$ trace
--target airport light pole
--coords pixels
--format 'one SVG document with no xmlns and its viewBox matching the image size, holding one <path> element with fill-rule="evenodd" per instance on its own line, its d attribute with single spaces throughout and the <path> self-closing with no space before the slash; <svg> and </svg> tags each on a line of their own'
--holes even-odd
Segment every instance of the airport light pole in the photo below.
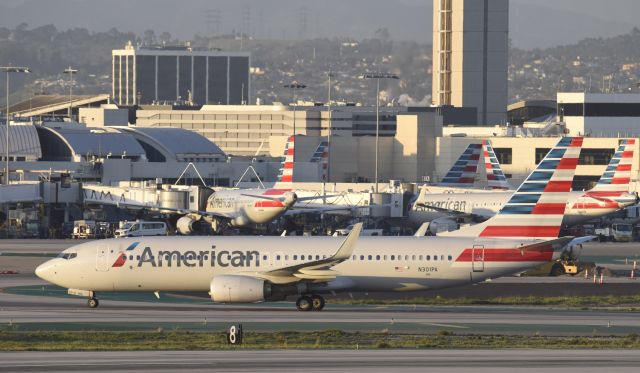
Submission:
<svg viewBox="0 0 640 373">
<path fill-rule="evenodd" d="M 5 168 L 5 185 L 9 185 L 9 144 L 10 112 L 9 92 L 10 90 L 10 73 L 29 73 L 31 72 L 30 68 L 26 67 L 2 66 L 0 70 L 6 72 L 6 106 L 5 110 L 6 114 L 6 151 L 5 155 L 6 159 Z"/>
<path fill-rule="evenodd" d="M 290 84 L 288 84 L 284 85 L 284 89 L 285 88 L 291 89 L 292 93 L 294 109 L 293 112 L 293 132 L 294 140 L 295 142 L 296 130 L 296 115 L 297 101 L 296 90 L 301 90 L 307 87 L 306 85 L 298 83 L 299 82 L 295 81 Z M 294 149 L 294 151 L 293 160 L 295 164 L 295 157 L 296 153 Z"/>
<path fill-rule="evenodd" d="M 326 178 L 326 182 L 330 182 L 331 158 L 331 141 L 332 121 L 331 98 L 331 78 L 335 75 L 330 71 L 327 72 L 328 82 L 328 94 L 327 99 L 328 119 L 328 123 L 327 146 L 327 165 Z"/>
<path fill-rule="evenodd" d="M 72 93 L 73 79 L 73 75 L 77 73 L 78 71 L 77 69 L 73 69 L 71 66 L 70 66 L 62 72 L 69 75 L 69 101 L 68 116 L 71 120 L 72 118 Z"/>
<path fill-rule="evenodd" d="M 399 79 L 398 75 L 394 74 L 386 73 L 365 73 L 360 76 L 361 79 L 376 79 L 376 130 L 375 153 L 375 193 L 378 193 L 378 185 L 379 179 L 378 175 L 379 169 L 378 163 L 379 151 L 379 99 L 380 83 L 380 79 Z"/>
</svg>

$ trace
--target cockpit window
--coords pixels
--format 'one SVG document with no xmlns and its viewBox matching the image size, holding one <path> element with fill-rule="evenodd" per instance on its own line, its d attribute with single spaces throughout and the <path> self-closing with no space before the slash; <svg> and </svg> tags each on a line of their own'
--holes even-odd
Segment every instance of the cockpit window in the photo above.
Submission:
<svg viewBox="0 0 640 373">
<path fill-rule="evenodd" d="M 58 256 L 58 258 L 63 258 L 61 259 L 69 260 L 74 258 L 77 257 L 77 253 L 60 253 Z"/>
</svg>

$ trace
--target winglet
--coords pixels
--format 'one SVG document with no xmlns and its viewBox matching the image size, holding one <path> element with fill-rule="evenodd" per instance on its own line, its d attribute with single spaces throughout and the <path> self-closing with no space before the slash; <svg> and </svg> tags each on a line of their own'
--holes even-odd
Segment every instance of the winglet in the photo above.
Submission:
<svg viewBox="0 0 640 373">
<path fill-rule="evenodd" d="M 340 247 L 335 253 L 332 257 L 332 259 L 341 260 L 345 260 L 349 258 L 354 250 L 359 236 L 361 232 L 363 227 L 363 223 L 356 223 L 353 227 L 349 234 L 343 242 Z"/>
<path fill-rule="evenodd" d="M 429 228 L 430 222 L 424 222 L 415 233 L 414 236 L 417 237 L 421 237 L 425 236 Z"/>
</svg>

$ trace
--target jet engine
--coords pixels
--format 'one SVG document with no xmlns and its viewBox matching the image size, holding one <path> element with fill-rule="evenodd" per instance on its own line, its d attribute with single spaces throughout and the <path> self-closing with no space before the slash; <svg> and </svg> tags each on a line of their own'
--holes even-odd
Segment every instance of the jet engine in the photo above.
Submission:
<svg viewBox="0 0 640 373">
<path fill-rule="evenodd" d="M 183 216 L 177 220 L 176 226 L 178 233 L 182 234 L 183 235 L 189 235 L 195 232 L 196 228 L 194 225 L 197 222 L 192 217 L 188 216 Z"/>
<path fill-rule="evenodd" d="M 213 278 L 210 284 L 210 294 L 212 301 L 224 303 L 234 303 L 272 301 L 284 300 L 287 295 L 297 294 L 304 290 L 295 285 L 275 285 L 264 280 L 242 275 L 220 275 Z"/>
</svg>

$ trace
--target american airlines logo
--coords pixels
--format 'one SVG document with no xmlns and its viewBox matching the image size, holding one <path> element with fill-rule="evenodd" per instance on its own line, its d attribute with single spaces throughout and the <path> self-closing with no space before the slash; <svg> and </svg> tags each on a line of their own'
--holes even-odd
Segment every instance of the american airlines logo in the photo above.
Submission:
<svg viewBox="0 0 640 373">
<path fill-rule="evenodd" d="M 137 267 L 150 266 L 155 268 L 170 267 L 241 267 L 260 266 L 260 254 L 256 251 L 241 251 L 237 250 L 231 251 L 224 250 L 216 251 L 213 245 L 212 250 L 206 251 L 201 250 L 199 251 L 190 250 L 186 251 L 172 250 L 159 250 L 155 255 L 150 247 L 145 247 L 141 255 L 135 257 L 137 261 Z M 123 266 L 127 259 L 127 254 L 123 253 L 114 262 L 113 267 L 119 267 Z"/>
</svg>

